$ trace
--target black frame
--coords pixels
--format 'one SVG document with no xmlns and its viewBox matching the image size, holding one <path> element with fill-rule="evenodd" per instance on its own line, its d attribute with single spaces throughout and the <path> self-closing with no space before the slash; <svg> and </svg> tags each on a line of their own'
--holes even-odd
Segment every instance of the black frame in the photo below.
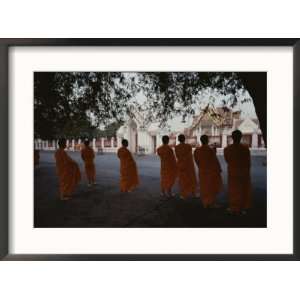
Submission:
<svg viewBox="0 0 300 300">
<path fill-rule="evenodd" d="M 299 156 L 294 155 L 293 159 L 294 163 L 293 175 L 294 179 L 294 191 L 293 200 L 294 210 L 293 214 L 294 220 L 293 233 L 294 249 L 293 254 L 272 255 L 240 254 L 225 255 L 187 254 L 96 254 L 91 255 L 87 254 L 34 254 L 24 255 L 20 254 L 16 255 L 9 253 L 9 168 L 8 164 L 9 160 L 9 95 L 8 91 L 9 87 L 8 76 L 9 70 L 8 63 L 9 47 L 16 46 L 126 46 L 149 46 L 153 47 L 164 46 L 176 47 L 182 46 L 278 46 L 293 47 L 293 69 L 294 115 L 293 125 L 294 153 L 300 153 L 300 138 L 296 136 L 297 128 L 300 128 L 300 42 L 300 38 L 278 39 L 274 38 L 252 39 L 198 39 L 190 38 L 186 39 L 166 38 L 161 39 L 157 38 L 143 39 L 107 39 L 0 39 L 0 133 L 2 144 L 8 147 L 1 147 L 0 166 L 0 259 L 5 260 L 112 260 L 119 261 L 123 260 L 132 261 L 142 260 L 153 261 L 173 261 L 216 260 L 220 261 L 229 260 L 267 260 L 271 261 L 280 260 L 300 260 L 300 205 L 297 200 L 300 194 L 300 190 L 296 180 L 300 178 L 300 173 Z"/>
</svg>

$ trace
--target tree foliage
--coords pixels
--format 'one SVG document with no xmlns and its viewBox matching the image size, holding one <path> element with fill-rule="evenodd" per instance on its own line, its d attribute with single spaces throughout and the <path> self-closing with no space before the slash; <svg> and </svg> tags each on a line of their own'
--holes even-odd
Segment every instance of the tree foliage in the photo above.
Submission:
<svg viewBox="0 0 300 300">
<path fill-rule="evenodd" d="M 233 108 L 238 102 L 238 95 L 247 94 L 242 81 L 239 77 L 237 73 L 213 72 L 153 72 L 151 73 L 147 72 L 145 73 L 139 73 L 139 83 L 147 98 L 147 102 L 142 105 L 141 109 L 149 113 L 148 118 L 157 119 L 163 123 L 173 116 L 182 116 L 184 120 L 187 116 L 195 114 L 196 108 L 199 104 L 199 94 L 208 88 L 212 93 L 224 96 L 223 105 L 224 109 L 229 108 Z M 251 101 L 250 97 L 244 97 L 242 101 Z M 212 105 L 216 98 L 211 97 Z"/>
<path fill-rule="evenodd" d="M 35 136 L 44 138 L 81 136 L 95 134 L 95 130 L 102 124 L 108 124 L 113 121 L 118 122 L 122 121 L 129 109 L 128 105 L 133 96 L 136 89 L 133 85 L 134 81 L 125 80 L 124 74 L 119 72 L 102 73 L 90 72 L 36 72 L 34 79 L 34 96 L 35 128 Z"/>
<path fill-rule="evenodd" d="M 148 121 L 159 121 L 162 125 L 171 117 L 180 116 L 184 119 L 188 116 L 193 115 L 199 103 L 199 95 L 206 90 L 224 97 L 222 105 L 226 109 L 233 108 L 241 98 L 245 101 L 252 101 L 246 89 L 250 86 L 249 92 L 258 95 L 259 101 L 252 96 L 257 111 L 260 105 L 266 106 L 266 100 L 263 93 L 255 93 L 255 87 L 259 85 L 258 78 L 259 73 L 215 72 L 142 72 L 134 73 L 112 72 L 36 72 L 34 79 L 35 131 L 36 137 L 49 138 L 63 136 L 67 137 L 78 136 L 88 136 L 103 135 L 106 129 L 109 134 L 115 133 L 116 129 L 134 109 L 143 112 Z M 144 95 L 147 101 L 140 102 L 138 98 L 140 94 Z M 266 116 L 259 115 L 260 123 L 266 122 Z M 260 79 L 261 90 L 267 83 Z M 104 131 L 99 131 L 99 125 L 106 126 Z M 210 101 L 214 104 L 213 96 Z M 266 131 L 263 125 L 262 130 Z"/>
</svg>

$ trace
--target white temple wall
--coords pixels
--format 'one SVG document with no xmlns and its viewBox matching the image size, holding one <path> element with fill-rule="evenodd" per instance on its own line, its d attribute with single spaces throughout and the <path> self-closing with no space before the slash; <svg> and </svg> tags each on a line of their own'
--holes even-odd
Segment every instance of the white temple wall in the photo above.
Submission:
<svg viewBox="0 0 300 300">
<path fill-rule="evenodd" d="M 141 124 L 133 120 L 131 120 L 119 129 L 117 133 L 116 143 L 114 143 L 115 138 L 111 138 L 111 143 L 104 143 L 104 138 L 92 139 L 91 145 L 94 149 L 96 151 L 100 153 L 111 153 L 116 152 L 121 145 L 121 140 L 124 138 L 128 140 L 129 144 L 128 149 L 133 153 L 155 154 L 157 148 L 162 145 L 161 139 L 163 135 L 171 135 L 169 131 L 157 129 L 152 129 L 148 131 L 141 126 Z M 217 126 L 203 127 L 199 125 L 193 129 L 190 137 L 197 137 L 197 143 L 201 145 L 200 137 L 203 133 L 213 137 L 218 137 L 217 141 L 219 146 L 218 153 L 221 153 L 223 150 L 231 140 L 228 138 L 231 134 L 234 128 L 229 127 L 221 128 Z M 251 119 L 247 119 L 238 127 L 245 135 L 252 136 L 249 140 L 251 144 L 251 152 L 253 153 L 266 151 L 259 127 Z M 36 139 L 34 142 L 35 149 L 44 150 L 55 150 L 58 148 L 57 144 L 58 140 L 48 141 L 44 141 L 40 139 Z M 81 140 L 76 138 L 76 147 L 74 138 L 69 140 L 67 140 L 67 150 L 72 151 L 78 151 L 80 148 Z M 176 141 L 177 139 L 179 133 L 176 133 Z M 215 142 L 213 138 L 211 142 Z"/>
<path fill-rule="evenodd" d="M 144 130 L 142 131 L 138 131 L 138 146 L 143 148 L 145 149 L 145 153 L 150 154 L 148 153 L 153 153 L 153 143 L 151 135 L 146 131 Z"/>
<path fill-rule="evenodd" d="M 158 134 L 156 136 L 156 145 L 155 154 L 157 149 L 157 148 L 161 146 L 162 144 L 162 136 L 164 135 Z"/>
<path fill-rule="evenodd" d="M 130 151 L 134 153 L 136 150 L 136 135 L 137 133 L 135 129 L 131 129 L 129 133 L 129 137 L 128 139 L 129 145 L 128 147 Z"/>
</svg>

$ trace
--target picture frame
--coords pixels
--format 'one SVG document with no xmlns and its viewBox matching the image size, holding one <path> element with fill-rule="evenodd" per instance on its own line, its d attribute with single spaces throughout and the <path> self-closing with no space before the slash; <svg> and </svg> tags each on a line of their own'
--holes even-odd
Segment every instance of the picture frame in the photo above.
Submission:
<svg viewBox="0 0 300 300">
<path fill-rule="evenodd" d="M 0 39 L 0 130 L 2 141 L 0 160 L 1 169 L 0 170 L 0 258 L 3 260 L 120 260 L 145 260 L 149 261 L 166 260 L 183 260 L 187 261 L 202 260 L 299 260 L 300 256 L 300 217 L 300 205 L 298 200 L 299 194 L 299 187 L 296 180 L 299 179 L 299 159 L 296 154 L 299 152 L 299 137 L 297 137 L 297 129 L 299 128 L 300 98 L 300 58 L 300 39 L 296 38 L 288 39 L 271 39 Z M 9 159 L 11 151 L 9 148 L 9 118 L 10 114 L 9 109 L 9 47 L 23 47 L 25 46 L 37 47 L 41 46 L 92 47 L 96 46 L 101 47 L 122 47 L 126 46 L 131 47 L 210 47 L 279 47 L 293 47 L 293 125 L 294 129 L 293 136 L 293 161 L 294 169 L 290 171 L 293 172 L 294 189 L 293 194 L 293 254 L 287 254 L 179 254 L 73 254 L 11 254 L 9 248 L 10 219 L 9 208 L 10 195 L 9 191 L 10 179 Z"/>
</svg>

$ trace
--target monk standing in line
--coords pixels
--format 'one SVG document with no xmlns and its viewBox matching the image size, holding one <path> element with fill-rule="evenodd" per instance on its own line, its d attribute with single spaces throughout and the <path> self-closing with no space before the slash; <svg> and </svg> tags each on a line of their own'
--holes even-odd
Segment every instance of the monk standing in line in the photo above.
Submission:
<svg viewBox="0 0 300 300">
<path fill-rule="evenodd" d="M 130 151 L 127 149 L 128 145 L 128 141 L 124 138 L 122 141 L 122 147 L 118 149 L 118 150 L 117 154 L 120 160 L 120 184 L 121 192 L 130 192 L 139 185 L 139 180 L 137 170 L 136 163 Z"/>
<path fill-rule="evenodd" d="M 182 134 L 178 136 L 180 144 L 175 147 L 175 152 L 177 159 L 177 164 L 179 180 L 180 191 L 180 195 L 181 199 L 184 199 L 190 195 L 195 196 L 196 186 L 196 178 L 193 158 L 192 151 L 192 146 L 188 144 L 185 144 L 185 136 Z"/>
<path fill-rule="evenodd" d="M 209 139 L 207 135 L 202 135 L 200 139 L 203 146 L 197 148 L 194 152 L 194 158 L 199 170 L 200 195 L 204 208 L 217 208 L 216 201 L 216 196 L 220 191 L 222 187 L 221 168 L 215 150 L 209 147 L 208 144 Z"/>
<path fill-rule="evenodd" d="M 177 172 L 176 159 L 173 151 L 171 147 L 168 145 L 169 141 L 169 137 L 165 135 L 162 138 L 163 145 L 158 148 L 157 150 L 157 154 L 159 155 L 161 162 L 161 169 L 160 173 L 161 177 L 161 192 L 162 196 L 165 196 L 172 197 L 172 187 L 174 184 L 177 177 Z"/>
<path fill-rule="evenodd" d="M 81 178 L 80 171 L 77 163 L 68 156 L 64 149 L 66 148 L 66 139 L 60 139 L 58 143 L 59 149 L 55 152 L 55 156 L 57 173 L 59 178 L 60 198 L 62 200 L 67 200 L 71 199 L 73 193 Z"/>
<path fill-rule="evenodd" d="M 242 213 L 246 213 L 246 210 L 251 207 L 251 186 L 250 169 L 251 165 L 250 152 L 248 146 L 240 143 L 242 136 L 242 131 L 236 130 L 232 132 L 233 144 L 228 146 L 224 150 L 224 157 L 228 165 L 228 181 L 229 203 L 229 212 L 233 214 L 238 215 Z"/>
<path fill-rule="evenodd" d="M 85 168 L 86 174 L 88 181 L 88 185 L 89 187 L 96 184 L 95 181 L 96 175 L 94 161 L 95 156 L 94 151 L 89 145 L 90 144 L 89 140 L 85 140 L 84 143 L 85 147 L 81 150 L 81 157 L 85 164 Z"/>
</svg>

